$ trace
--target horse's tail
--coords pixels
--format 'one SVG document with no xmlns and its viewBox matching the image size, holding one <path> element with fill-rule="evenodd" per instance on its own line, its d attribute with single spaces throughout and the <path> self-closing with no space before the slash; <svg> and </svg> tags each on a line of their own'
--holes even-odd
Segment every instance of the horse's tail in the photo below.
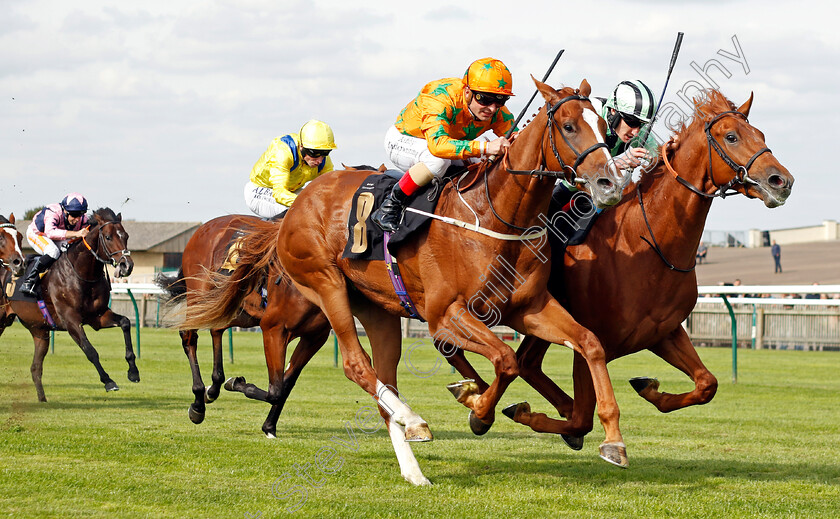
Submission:
<svg viewBox="0 0 840 519">
<path fill-rule="evenodd" d="M 249 222 L 237 250 L 238 256 L 234 270 L 228 274 L 207 271 L 207 275 L 210 282 L 211 288 L 196 295 L 195 299 L 187 306 L 185 321 L 178 326 L 182 329 L 226 329 L 241 311 L 244 299 L 267 277 L 270 265 L 279 264 L 276 255 L 276 245 L 282 225 L 271 221 Z"/>
<path fill-rule="evenodd" d="M 183 268 L 180 268 L 175 276 L 169 276 L 160 272 L 156 277 L 154 281 L 156 285 L 165 291 L 165 300 L 168 301 L 184 296 L 187 290 L 185 278 L 183 272 Z"/>
</svg>

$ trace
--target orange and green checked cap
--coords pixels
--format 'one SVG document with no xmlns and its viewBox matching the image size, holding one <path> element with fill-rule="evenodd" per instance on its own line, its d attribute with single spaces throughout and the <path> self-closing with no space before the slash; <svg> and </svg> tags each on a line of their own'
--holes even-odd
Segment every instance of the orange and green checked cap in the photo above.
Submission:
<svg viewBox="0 0 840 519">
<path fill-rule="evenodd" d="M 474 61 L 468 68 L 464 75 L 464 81 L 471 90 L 510 96 L 514 95 L 512 91 L 512 75 L 502 61 L 487 57 Z"/>
</svg>

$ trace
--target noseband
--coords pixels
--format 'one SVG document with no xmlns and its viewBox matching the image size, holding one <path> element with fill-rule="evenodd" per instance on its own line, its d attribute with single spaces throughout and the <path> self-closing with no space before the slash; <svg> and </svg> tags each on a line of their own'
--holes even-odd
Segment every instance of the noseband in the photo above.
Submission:
<svg viewBox="0 0 840 519">
<path fill-rule="evenodd" d="M 110 222 L 105 222 L 99 226 L 98 245 L 105 251 L 107 258 L 111 261 L 107 261 L 101 258 L 93 248 L 89 245 L 83 236 L 82 241 L 88 250 L 89 250 L 96 260 L 103 264 L 111 264 L 115 269 L 118 265 L 118 261 L 113 257 L 119 254 L 122 256 L 130 256 L 130 252 L 128 249 L 124 249 L 114 252 L 110 252 L 106 245 L 101 231 L 105 226 L 116 223 L 112 221 Z"/>
</svg>

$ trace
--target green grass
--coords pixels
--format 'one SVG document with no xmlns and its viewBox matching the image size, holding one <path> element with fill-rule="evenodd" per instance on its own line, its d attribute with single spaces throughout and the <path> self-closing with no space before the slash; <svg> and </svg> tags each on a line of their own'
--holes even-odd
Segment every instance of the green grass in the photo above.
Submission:
<svg viewBox="0 0 840 519">
<path fill-rule="evenodd" d="M 635 394 L 626 379 L 642 375 L 659 377 L 664 391 L 681 392 L 693 387 L 687 378 L 648 352 L 610 363 L 631 468 L 623 471 L 604 462 L 596 455 L 604 434 L 598 423 L 580 452 L 571 451 L 555 436 L 539 435 L 499 415 L 489 434 L 478 439 L 468 431 L 466 409 L 456 403 L 444 386 L 457 378 L 445 365 L 429 378 L 419 379 L 401 366 L 400 389 L 409 402 L 430 424 L 436 441 L 413 446 L 420 464 L 433 487 L 415 488 L 403 481 L 386 432 L 366 434 L 356 429 L 358 451 L 331 443 L 331 436 L 347 437 L 344 425 L 372 400 L 333 366 L 331 341 L 303 373 L 278 425 L 278 440 L 267 440 L 259 430 L 268 406 L 225 391 L 217 402 L 208 406 L 205 423 L 194 426 L 187 417 L 192 379 L 176 331 L 143 329 L 140 384 L 127 382 L 120 330 L 88 332 L 106 369 L 122 390 L 106 394 L 92 366 L 64 332 L 57 335 L 55 353 L 46 357 L 43 380 L 48 403 L 38 404 L 29 373 L 33 345 L 27 332 L 17 323 L 0 338 L 0 515 L 19 517 L 261 517 L 577 517 L 598 518 L 629 517 L 838 517 L 840 510 L 840 356 L 836 353 L 778 351 L 739 351 L 739 384 L 731 384 L 731 351 L 724 349 L 700 349 L 700 355 L 721 382 L 713 403 L 662 415 Z M 333 445 L 342 465 L 331 475 L 312 474 L 321 487 L 315 488 L 296 475 L 276 485 L 278 493 L 305 488 L 306 500 L 294 514 L 285 510 L 298 500 L 276 498 L 271 484 L 298 465 L 315 464 L 317 452 Z M 226 363 L 227 375 L 243 375 L 264 388 L 266 379 L 260 335 L 242 332 L 235 335 L 236 364 Z M 571 388 L 569 351 L 557 346 L 547 357 L 547 371 L 563 388 Z M 510 387 L 501 404 L 527 399 L 535 411 L 549 411 L 548 405 L 519 379 Z M 437 355 L 428 344 L 411 355 L 418 369 L 430 369 Z M 202 335 L 199 351 L 206 383 L 210 377 L 209 337 Z M 477 358 L 476 364 L 489 371 L 489 363 Z"/>
</svg>

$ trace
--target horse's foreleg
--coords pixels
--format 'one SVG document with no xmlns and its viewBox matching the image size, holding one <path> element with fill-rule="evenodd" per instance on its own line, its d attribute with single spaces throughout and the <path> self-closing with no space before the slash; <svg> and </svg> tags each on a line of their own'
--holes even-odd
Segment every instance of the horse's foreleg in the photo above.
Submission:
<svg viewBox="0 0 840 519">
<path fill-rule="evenodd" d="M 98 353 L 88 339 L 78 318 L 65 318 L 63 322 L 68 323 L 67 327 L 67 331 L 96 369 L 100 377 L 100 381 L 104 384 L 106 391 L 116 391 L 120 389 L 117 385 L 104 370 L 100 362 Z"/>
<path fill-rule="evenodd" d="M 49 345 L 49 332 L 42 330 L 34 330 L 33 328 L 32 332 L 34 343 L 34 350 L 33 361 L 30 369 L 32 379 L 35 385 L 37 395 L 39 402 L 47 402 L 42 383 L 43 364 Z"/>
<path fill-rule="evenodd" d="M 443 354 L 449 364 L 465 379 L 473 379 L 477 385 L 479 393 L 483 393 L 488 389 L 489 385 L 478 373 L 466 357 L 461 349 L 446 343 L 441 343 L 436 341 L 435 344 L 439 351 Z"/>
<path fill-rule="evenodd" d="M 636 378 L 629 381 L 641 396 L 653 404 L 660 412 L 668 412 L 689 406 L 708 403 L 715 395 L 718 385 L 717 380 L 705 366 L 699 357 L 687 333 L 682 326 L 678 326 L 670 335 L 649 349 L 655 354 L 687 375 L 695 384 L 694 390 L 680 394 L 670 394 L 659 391 L 659 383 L 653 378 Z"/>
<path fill-rule="evenodd" d="M 518 376 L 518 368 L 514 351 L 502 341 L 482 322 L 473 316 L 460 304 L 453 304 L 447 309 L 444 318 L 429 323 L 430 332 L 438 339 L 445 337 L 450 346 L 480 354 L 486 358 L 493 364 L 496 377 L 484 392 L 480 393 L 478 383 L 451 383 L 448 387 L 458 401 L 472 410 L 470 417 L 470 427 L 474 433 L 480 435 L 486 433 L 494 421 L 496 406 L 507 387 Z M 458 326 L 452 325 L 448 328 L 443 323 L 447 316 L 451 323 L 457 317 Z"/>
<path fill-rule="evenodd" d="M 190 420 L 197 425 L 203 422 L 205 415 L 205 387 L 200 373 L 200 369 L 196 353 L 197 347 L 198 334 L 197 330 L 182 330 L 178 332 L 182 341 L 182 346 L 190 364 L 190 367 L 193 380 L 192 391 L 195 397 L 194 402 L 190 405 L 188 413 Z"/>
<path fill-rule="evenodd" d="M 548 296 L 542 301 L 534 301 L 534 306 L 538 311 L 531 313 L 523 313 L 521 323 L 526 334 L 536 336 L 551 343 L 562 344 L 572 349 L 585 360 L 592 378 L 597 404 L 598 415 L 605 432 L 605 439 L 600 448 L 602 459 L 621 467 L 627 467 L 626 449 L 619 427 L 619 410 L 606 364 L 606 355 L 600 342 L 594 334 L 576 322 L 569 313 L 552 298 Z"/>
<path fill-rule="evenodd" d="M 542 369 L 542 364 L 550 343 L 534 336 L 526 336 L 517 350 L 517 359 L 520 370 L 520 377 L 530 385 L 553 405 L 560 415 L 566 418 L 570 418 L 573 410 L 574 400 L 570 397 L 545 374 Z"/>
<path fill-rule="evenodd" d="M 131 337 L 131 322 L 127 317 L 113 312 L 109 309 L 100 316 L 98 325 L 95 329 L 115 327 L 119 326 L 123 332 L 125 347 L 125 358 L 129 367 L 126 378 L 135 383 L 140 381 L 139 371 L 136 365 L 136 357 L 133 349 Z"/>
</svg>

